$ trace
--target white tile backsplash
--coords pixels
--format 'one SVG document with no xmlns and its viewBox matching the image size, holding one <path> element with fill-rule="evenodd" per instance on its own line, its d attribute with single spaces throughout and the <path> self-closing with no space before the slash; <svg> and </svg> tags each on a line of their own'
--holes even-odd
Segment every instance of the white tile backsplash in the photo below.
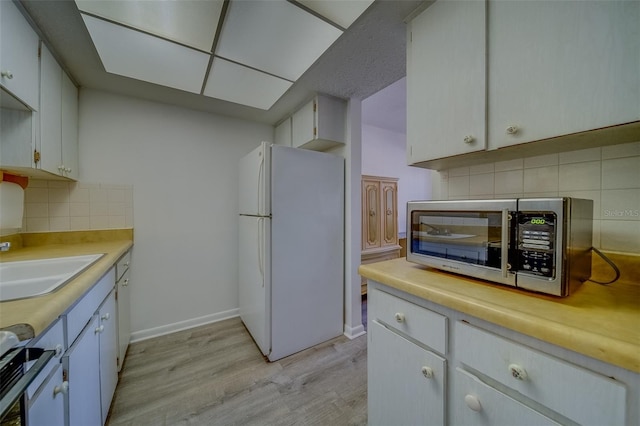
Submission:
<svg viewBox="0 0 640 426">
<path fill-rule="evenodd" d="M 25 193 L 25 211 L 22 232 L 40 232 L 127 228 L 133 228 L 133 187 L 124 185 L 93 184 L 59 181 L 49 181 L 37 179 L 31 179 Z"/>
<path fill-rule="evenodd" d="M 621 158 L 604 160 L 602 163 L 602 189 L 613 189 L 636 188 L 640 188 L 640 156 L 636 156 L 634 157 Z"/>
<path fill-rule="evenodd" d="M 495 195 L 514 194 L 512 193 L 522 194 L 523 190 L 523 170 L 514 170 L 510 171 L 495 172 Z"/>
<path fill-rule="evenodd" d="M 615 158 L 620 158 L 629 157 L 640 156 L 640 142 L 635 142 L 633 143 L 623 144 L 608 146 L 602 148 L 602 158 L 603 160 Z"/>
<path fill-rule="evenodd" d="M 601 147 L 596 147 L 598 148 L 593 148 L 568 152 L 564 152 L 559 154 L 559 164 L 566 164 L 582 162 L 595 161 L 600 161 L 602 157 L 601 156 Z"/>
<path fill-rule="evenodd" d="M 555 166 L 540 167 L 525 169 L 524 172 L 524 192 L 557 192 L 559 187 L 559 167 L 554 165 Z"/>
<path fill-rule="evenodd" d="M 439 171 L 440 180 L 439 185 L 440 199 L 542 197 L 561 196 L 590 199 L 594 201 L 593 246 L 607 250 L 640 253 L 640 142 L 630 143 L 548 155 L 530 157 L 469 167 L 467 177 L 465 168 Z"/>
<path fill-rule="evenodd" d="M 596 190 L 601 188 L 601 161 L 592 161 L 590 162 L 586 162 L 567 164 L 561 164 L 559 167 L 559 190 L 563 191 L 574 190 Z"/>
</svg>

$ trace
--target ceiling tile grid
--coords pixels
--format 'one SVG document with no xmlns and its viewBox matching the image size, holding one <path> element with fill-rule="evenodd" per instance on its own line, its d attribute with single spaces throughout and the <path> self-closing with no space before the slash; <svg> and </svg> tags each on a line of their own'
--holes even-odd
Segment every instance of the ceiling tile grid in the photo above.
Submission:
<svg viewBox="0 0 640 426">
<path fill-rule="evenodd" d="M 301 0 L 297 2 L 282 0 L 229 0 L 226 9 L 222 0 L 149 1 L 145 0 L 75 0 L 84 22 L 106 71 L 112 73 L 264 110 L 268 110 L 318 59 L 369 6 L 374 0 Z"/>
</svg>

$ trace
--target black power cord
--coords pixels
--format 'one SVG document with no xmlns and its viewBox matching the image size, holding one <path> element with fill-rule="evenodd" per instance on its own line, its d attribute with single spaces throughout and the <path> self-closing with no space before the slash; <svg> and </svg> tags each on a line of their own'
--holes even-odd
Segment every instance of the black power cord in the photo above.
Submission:
<svg viewBox="0 0 640 426">
<path fill-rule="evenodd" d="M 612 267 L 616 274 L 615 278 L 613 280 L 606 282 L 602 282 L 594 280 L 590 278 L 590 279 L 587 280 L 599 284 L 604 285 L 608 285 L 613 283 L 619 279 L 620 277 L 620 271 L 613 261 L 612 261 L 598 249 L 594 247 L 590 248 Z"/>
</svg>

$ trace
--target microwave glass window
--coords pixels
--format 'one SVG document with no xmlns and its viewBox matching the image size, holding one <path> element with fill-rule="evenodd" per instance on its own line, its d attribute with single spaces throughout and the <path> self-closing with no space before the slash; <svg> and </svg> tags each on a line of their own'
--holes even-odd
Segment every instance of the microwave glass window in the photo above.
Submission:
<svg viewBox="0 0 640 426">
<path fill-rule="evenodd" d="M 437 211 L 413 211 L 411 219 L 411 251 L 416 253 L 473 264 L 500 268 L 501 260 L 502 228 L 502 212 L 498 211 L 467 212 Z"/>
</svg>

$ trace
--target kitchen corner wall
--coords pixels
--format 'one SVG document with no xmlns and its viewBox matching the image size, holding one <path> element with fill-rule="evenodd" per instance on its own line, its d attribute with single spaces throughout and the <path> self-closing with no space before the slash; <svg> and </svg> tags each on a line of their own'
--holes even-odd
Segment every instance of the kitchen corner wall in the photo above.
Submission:
<svg viewBox="0 0 640 426">
<path fill-rule="evenodd" d="M 431 198 L 431 174 L 428 170 L 407 165 L 406 152 L 406 134 L 392 131 L 369 125 L 362 125 L 362 175 L 368 175 L 398 178 L 398 232 L 404 234 L 406 230 L 406 202 L 412 200 L 425 200 Z"/>
<path fill-rule="evenodd" d="M 640 253 L 640 142 L 631 143 L 541 156 L 521 158 L 514 160 L 439 171 L 433 173 L 433 199 L 466 199 L 568 196 L 594 200 L 594 228 L 593 246 L 604 250 L 635 253 Z"/>
<path fill-rule="evenodd" d="M 88 230 L 133 228 L 133 189 L 131 185 L 94 184 L 53 180 L 37 180 L 31 179 L 25 193 L 25 205 L 22 231 L 27 233 L 34 232 L 50 232 Z"/>
</svg>

